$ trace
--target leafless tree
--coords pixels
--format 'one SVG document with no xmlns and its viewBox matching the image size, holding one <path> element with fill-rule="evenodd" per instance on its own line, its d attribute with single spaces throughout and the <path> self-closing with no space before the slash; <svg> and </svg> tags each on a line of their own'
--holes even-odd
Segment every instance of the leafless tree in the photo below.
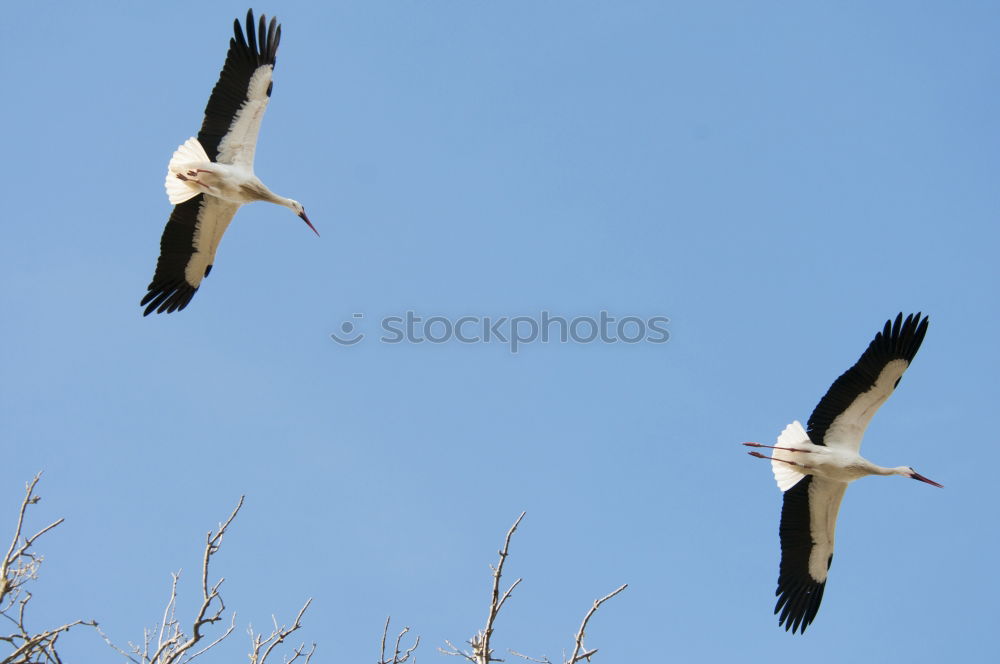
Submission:
<svg viewBox="0 0 1000 664">
<path fill-rule="evenodd" d="M 108 645 L 124 656 L 133 664 L 186 664 L 213 648 L 231 635 L 235 628 L 235 611 L 230 615 L 228 627 L 212 641 L 196 649 L 206 638 L 205 630 L 224 620 L 226 608 L 220 592 L 224 577 L 209 586 L 209 569 L 212 557 L 219 551 L 225 534 L 243 505 L 243 496 L 226 521 L 220 524 L 216 532 L 207 532 L 201 568 L 201 585 L 202 601 L 198 611 L 191 623 L 190 634 L 185 632 L 176 614 L 177 590 L 180 572 L 172 574 L 171 588 L 161 621 L 155 627 L 145 629 L 141 643 L 128 642 L 128 651 L 115 645 L 105 633 L 101 633 Z M 275 619 L 272 631 L 266 636 L 254 632 L 252 627 L 248 630 L 251 642 L 249 657 L 250 664 L 265 664 L 276 647 L 301 627 L 301 619 L 311 602 L 311 597 L 299 611 L 290 627 L 279 625 Z M 290 664 L 302 657 L 302 664 L 308 664 L 316 648 L 315 642 L 308 650 L 304 643 L 292 649 L 291 656 L 285 656 L 285 664 Z"/>
<path fill-rule="evenodd" d="M 220 524 L 217 531 L 207 533 L 201 572 L 202 603 L 190 626 L 190 635 L 185 633 L 176 615 L 177 591 L 180 573 L 173 574 L 170 593 L 161 621 L 157 627 L 145 630 L 141 644 L 129 643 L 128 651 L 114 645 L 94 620 L 78 620 L 45 630 L 31 631 L 26 624 L 28 606 L 32 597 L 26 586 L 35 579 L 43 559 L 33 548 L 38 538 L 64 522 L 60 518 L 29 536 L 25 535 L 27 507 L 37 504 L 41 498 L 33 492 L 41 477 L 41 472 L 28 483 L 18 514 L 14 534 L 7 552 L 0 562 L 0 623 L 9 623 L 13 628 L 8 632 L 0 628 L 0 641 L 10 647 L 10 653 L 0 655 L 0 664 L 62 664 L 56 645 L 60 635 L 79 625 L 93 627 L 109 645 L 134 664 L 185 664 L 212 648 L 231 635 L 235 627 L 235 612 L 230 616 L 228 627 L 211 642 L 201 645 L 206 638 L 206 630 L 224 619 L 226 608 L 220 593 L 223 578 L 209 586 L 209 568 L 212 557 L 220 550 L 224 535 L 243 505 L 243 496 L 224 524 Z M 250 664 L 266 664 L 275 648 L 301 627 L 301 620 L 312 599 L 302 606 L 291 626 L 279 625 L 275 619 L 270 635 L 257 634 L 250 628 Z M 301 664 L 308 664 L 315 650 L 315 643 L 309 648 L 301 644 L 284 657 L 285 664 L 301 659 Z"/>
<path fill-rule="evenodd" d="M 441 653 L 461 657 L 473 664 L 487 664 L 505 661 L 494 656 L 491 644 L 495 621 L 501 609 L 522 580 L 518 578 L 501 594 L 503 568 L 509 552 L 510 539 L 526 513 L 522 512 L 508 531 L 502 547 L 499 552 L 499 560 L 495 566 L 491 565 L 493 579 L 490 604 L 485 627 L 467 641 L 472 650 L 459 649 L 449 641 L 445 641 L 447 648 L 438 648 Z M 590 662 L 590 658 L 597 653 L 597 649 L 588 649 L 584 644 L 585 630 L 590 619 L 601 605 L 628 587 L 624 584 L 600 599 L 596 600 L 584 618 L 575 638 L 573 652 L 564 659 L 563 664 L 576 664 L 584 660 Z M 539 664 L 554 664 L 547 658 L 536 659 L 511 650 L 511 654 Z"/>
<path fill-rule="evenodd" d="M 25 496 L 21 503 L 12 540 L 6 554 L 0 562 L 0 617 L 4 623 L 10 623 L 9 631 L 0 628 L 0 641 L 7 643 L 12 650 L 0 659 L 0 664 L 25 664 L 46 663 L 57 664 L 61 662 L 55 646 L 60 635 L 79 624 L 97 628 L 95 620 L 78 620 L 40 631 L 31 631 L 26 624 L 27 607 L 33 595 L 27 590 L 28 583 L 36 579 L 43 557 L 32 548 L 38 538 L 61 524 L 63 519 L 58 519 L 29 536 L 24 536 L 27 507 L 39 503 L 40 497 L 33 492 L 40 478 L 40 473 L 26 484 Z"/>
<path fill-rule="evenodd" d="M 180 572 L 173 574 L 168 598 L 160 622 L 144 631 L 140 643 L 128 642 L 127 649 L 116 646 L 94 620 L 76 620 L 57 627 L 33 632 L 26 625 L 27 607 L 32 597 L 26 586 L 35 579 L 43 558 L 32 548 L 39 538 L 62 523 L 61 517 L 29 536 L 24 535 L 27 509 L 41 499 L 34 493 L 40 474 L 27 484 L 10 546 L 0 562 L 0 618 L 14 627 L 8 634 L 0 628 L 0 640 L 12 650 L 0 660 L 0 664 L 62 664 L 55 645 L 60 635 L 79 625 L 93 627 L 108 644 L 131 664 L 188 664 L 232 635 L 236 625 L 235 611 L 228 614 L 220 591 L 224 578 L 209 584 L 211 559 L 220 550 L 224 537 L 243 505 L 243 496 L 227 519 L 206 535 L 200 578 L 201 602 L 193 618 L 183 623 L 176 613 Z M 473 664 L 488 664 L 505 661 L 495 656 L 491 643 L 498 614 L 522 580 L 518 578 L 504 590 L 502 579 L 512 537 L 524 516 L 523 511 L 507 532 L 496 565 L 492 565 L 492 587 L 485 626 L 467 642 L 472 650 L 461 650 L 446 640 L 447 648 L 438 648 L 442 653 L 461 657 Z M 272 618 L 273 627 L 267 636 L 249 628 L 250 646 L 248 657 L 250 664 L 266 664 L 281 644 L 302 627 L 301 620 L 311 603 L 311 597 L 301 608 L 289 627 Z M 415 664 L 414 653 L 420 642 L 419 635 L 408 648 L 402 642 L 411 629 L 404 626 L 390 647 L 388 633 L 391 620 L 387 617 L 383 630 L 378 664 Z M 623 591 L 627 583 L 594 602 L 585 616 L 575 637 L 572 651 L 560 664 L 577 664 L 590 661 L 598 649 L 586 647 L 584 640 L 589 621 L 602 604 Z M 283 664 L 309 664 L 317 645 L 301 643 L 284 654 Z M 547 658 L 533 658 L 511 650 L 511 654 L 539 664 L 554 664 Z M 214 629 L 222 631 L 213 638 L 208 635 Z"/>
<path fill-rule="evenodd" d="M 412 646 L 408 648 L 403 649 L 401 645 L 402 638 L 409 632 L 410 627 L 404 627 L 397 636 L 395 640 L 393 652 L 390 659 L 387 659 L 386 648 L 387 635 L 391 617 L 387 617 L 382 636 L 381 643 L 380 656 L 378 664 L 402 664 L 408 661 L 410 657 L 419 645 L 421 637 L 417 636 Z"/>
</svg>

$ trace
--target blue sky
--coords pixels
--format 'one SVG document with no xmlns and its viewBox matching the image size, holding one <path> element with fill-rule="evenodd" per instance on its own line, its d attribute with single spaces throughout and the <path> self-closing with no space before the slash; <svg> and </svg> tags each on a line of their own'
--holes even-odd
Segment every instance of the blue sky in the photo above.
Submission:
<svg viewBox="0 0 1000 664">
<path fill-rule="evenodd" d="M 423 637 L 417 661 L 445 661 L 435 647 L 469 638 L 485 621 L 489 568 L 508 526 L 526 509 L 507 564 L 510 578 L 525 578 L 496 625 L 496 648 L 559 658 L 593 599 L 628 581 L 630 588 L 599 611 L 587 635 L 598 662 L 679 661 L 983 661 L 997 613 L 995 466 L 997 287 L 1000 9 L 993 3 L 379 1 L 255 5 L 284 25 L 273 94 L 258 143 L 256 172 L 275 192 L 301 200 L 323 237 L 317 238 L 286 209 L 257 203 L 242 209 L 221 244 L 215 268 L 185 312 L 143 319 L 138 303 L 152 274 L 168 206 L 163 171 L 175 147 L 196 132 L 243 3 L 24 3 L 7 8 L 4 24 L 5 138 L 2 269 L 3 533 L 11 526 L 24 481 L 44 469 L 34 524 L 67 518 L 39 544 L 47 558 L 35 590 L 35 624 L 95 616 L 116 641 L 134 640 L 159 618 L 172 570 L 184 569 L 180 608 L 193 611 L 203 534 L 248 496 L 215 567 L 240 626 L 218 657 L 243 657 L 245 626 L 290 617 L 312 595 L 301 637 L 320 643 L 315 661 L 374 661 L 385 615 Z M 871 478 L 852 485 L 841 508 L 835 559 L 820 615 L 804 637 L 785 634 L 772 614 L 780 498 L 767 464 L 747 457 L 740 441 L 770 441 L 793 419 L 805 420 L 830 383 L 853 363 L 888 317 L 918 309 L 931 315 L 929 334 L 899 389 L 871 423 L 862 453 L 880 465 L 908 465 L 948 487 L 942 490 L 897 478 Z M 380 344 L 377 320 L 409 311 L 424 316 L 668 316 L 668 343 L 527 343 L 516 355 L 499 343 Z M 63 641 L 66 660 L 115 659 L 98 638 L 81 630 Z M 352 347 L 338 345 L 328 336 L 353 319 L 369 336 Z"/>
</svg>

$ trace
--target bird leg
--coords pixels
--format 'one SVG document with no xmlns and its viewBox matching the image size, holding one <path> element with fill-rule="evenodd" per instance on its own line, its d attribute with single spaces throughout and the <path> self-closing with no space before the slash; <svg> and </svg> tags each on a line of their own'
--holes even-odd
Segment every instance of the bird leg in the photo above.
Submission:
<svg viewBox="0 0 1000 664">
<path fill-rule="evenodd" d="M 190 182 L 204 186 L 203 183 L 196 178 L 196 171 L 188 171 L 188 175 L 177 173 L 176 176 L 179 180 L 186 182 Z"/>
<path fill-rule="evenodd" d="M 182 181 L 198 185 L 202 187 L 206 190 L 211 190 L 211 185 L 197 178 L 198 173 L 205 173 L 212 174 L 212 170 L 202 169 L 191 169 L 187 171 L 186 175 L 182 173 L 176 173 L 176 177 Z"/>
<path fill-rule="evenodd" d="M 759 443 L 749 442 L 743 442 L 744 445 L 753 447 L 774 449 L 787 451 L 799 453 L 811 453 L 811 450 L 798 449 L 792 448 L 773 446 L 764 445 Z"/>
<path fill-rule="evenodd" d="M 747 453 L 757 458 L 781 461 L 789 464 L 795 466 L 802 468 L 809 468 L 808 466 L 789 460 L 777 458 L 772 456 L 768 456 L 756 451 L 752 451 Z"/>
</svg>

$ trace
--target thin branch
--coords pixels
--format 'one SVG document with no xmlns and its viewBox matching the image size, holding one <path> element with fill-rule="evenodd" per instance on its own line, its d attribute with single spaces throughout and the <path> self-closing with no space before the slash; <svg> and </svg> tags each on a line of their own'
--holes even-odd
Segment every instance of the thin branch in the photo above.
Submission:
<svg viewBox="0 0 1000 664">
<path fill-rule="evenodd" d="M 623 584 L 615 590 L 603 597 L 594 601 L 593 605 L 585 616 L 575 638 L 575 646 L 572 655 L 564 664 L 575 664 L 585 659 L 589 661 L 591 656 L 597 652 L 596 648 L 588 651 L 584 645 L 585 631 L 588 623 L 591 618 L 603 603 L 616 596 L 628 587 L 628 584 Z"/>
<path fill-rule="evenodd" d="M 201 569 L 200 581 L 202 600 L 191 624 L 190 636 L 185 634 L 176 615 L 180 572 L 172 574 L 169 597 L 163 610 L 161 622 L 151 629 L 144 629 L 142 646 L 130 642 L 131 654 L 115 645 L 104 633 L 100 632 L 110 647 L 126 657 L 133 664 L 188 664 L 214 648 L 231 635 L 236 627 L 236 614 L 231 612 L 228 627 L 211 642 L 197 650 L 193 648 L 207 638 L 207 628 L 222 620 L 227 608 L 219 590 L 226 579 L 220 578 L 213 585 L 209 585 L 209 570 L 213 556 L 220 550 L 226 533 L 243 506 L 245 497 L 241 496 L 236 506 L 226 520 L 218 525 L 217 530 L 206 533 Z M 299 611 L 290 627 L 278 626 L 276 619 L 274 629 L 266 638 L 249 630 L 252 650 L 249 654 L 250 664 L 265 664 L 277 645 L 285 641 L 288 636 L 301 628 L 302 617 L 312 602 L 310 597 Z M 303 660 L 300 664 L 308 664 L 317 647 L 315 643 L 308 650 L 304 643 L 293 649 L 291 655 L 285 658 L 285 664 Z M 155 636 L 155 648 L 150 655 L 150 648 Z"/>
<path fill-rule="evenodd" d="M 226 631 L 211 643 L 189 657 L 186 661 L 190 662 L 202 654 L 208 651 L 230 636 L 230 634 L 234 631 L 236 622 L 236 615 L 235 611 L 231 615 L 231 619 L 230 624 Z"/>
<path fill-rule="evenodd" d="M 385 652 L 386 640 L 389 624 L 390 624 L 391 616 L 387 616 L 387 618 L 384 626 L 383 633 L 380 644 L 380 651 L 379 664 L 384 664 L 385 660 Z"/>
<path fill-rule="evenodd" d="M 138 647 L 130 643 L 129 645 L 133 648 L 133 653 L 128 652 L 116 645 L 104 631 L 98 626 L 96 628 L 99 635 L 101 636 L 108 646 L 126 658 L 134 664 L 143 664 L 144 660 L 137 659 L 132 655 L 136 653 Z"/>
<path fill-rule="evenodd" d="M 218 622 L 227 610 L 219 591 L 224 579 L 220 578 L 212 587 L 208 585 L 209 568 L 212 558 L 219 550 L 225 534 L 243 505 L 245 497 L 241 496 L 236 506 L 225 522 L 220 524 L 216 532 L 209 531 L 206 536 L 201 573 L 202 602 L 192 623 L 190 638 L 185 635 L 176 616 L 178 589 L 181 572 L 172 573 L 170 590 L 159 625 L 143 631 L 143 640 L 141 645 L 130 642 L 131 654 L 114 644 L 103 631 L 98 630 L 107 644 L 117 652 L 125 656 L 134 664 L 177 664 L 189 662 L 219 644 L 235 630 L 235 612 L 231 618 L 229 627 L 211 643 L 190 655 L 193 647 L 205 637 L 202 631 L 205 626 Z M 155 636 L 155 648 L 151 655 L 149 650 Z"/>
<path fill-rule="evenodd" d="M 401 664 L 407 661 L 419 645 L 421 637 L 417 636 L 413 645 L 405 650 L 401 650 L 401 642 L 404 636 L 410 631 L 410 627 L 405 627 L 400 631 L 395 640 L 394 651 L 391 659 L 386 659 L 386 639 L 391 617 L 387 616 L 380 645 L 380 656 L 378 664 Z"/>
<path fill-rule="evenodd" d="M 488 664 L 492 662 L 501 662 L 505 660 L 494 657 L 490 644 L 495 622 L 500 610 L 509 598 L 516 587 L 521 583 L 522 579 L 518 578 L 501 595 L 500 588 L 504 564 L 509 553 L 509 545 L 513 535 L 526 512 L 522 511 L 508 531 L 506 535 L 502 549 L 498 552 L 499 560 L 496 566 L 491 566 L 493 579 L 491 593 L 491 600 L 485 627 L 467 642 L 472 648 L 471 653 L 459 649 L 446 640 L 450 650 L 439 648 L 440 652 L 453 656 L 461 656 L 475 664 Z"/>
<path fill-rule="evenodd" d="M 629 584 L 624 584 L 604 597 L 594 601 L 592 606 L 585 616 L 577 633 L 574 640 L 574 649 L 572 655 L 562 663 L 565 664 L 576 664 L 584 660 L 590 661 L 591 657 L 599 651 L 595 648 L 588 650 L 584 644 L 585 633 L 588 622 L 602 604 L 620 593 L 627 588 Z M 531 662 L 539 664 L 553 664 L 547 657 L 535 658 L 510 649 L 510 653 Z"/>
<path fill-rule="evenodd" d="M 166 605 L 165 605 L 157 641 L 158 645 L 163 644 L 164 633 L 168 626 L 176 624 L 174 619 L 175 613 L 177 593 L 177 586 L 181 573 L 181 569 L 177 572 L 172 574 L 172 581 L 170 594 Z M 148 653 L 148 647 L 151 636 L 147 634 L 144 640 L 144 655 Z"/>
<path fill-rule="evenodd" d="M 443 654 L 454 656 L 459 656 L 463 657 L 467 660 L 476 664 L 477 660 L 472 654 L 458 648 L 448 640 L 446 638 L 445 643 L 449 648 L 449 650 L 439 647 L 438 650 Z"/>
<path fill-rule="evenodd" d="M 97 626 L 95 621 L 76 620 L 72 622 L 28 637 L 23 644 L 1 662 L 29 662 L 41 652 L 49 650 L 59 635 L 78 625 Z M 50 658 L 55 655 L 54 651 L 46 654 Z"/>
<path fill-rule="evenodd" d="M 4 597 L 14 591 L 28 580 L 33 578 L 42 559 L 28 550 L 39 537 L 62 523 L 65 520 L 61 518 L 43 528 L 32 536 L 25 539 L 22 545 L 18 546 L 24 526 L 24 522 L 28 506 L 36 504 L 41 498 L 34 494 L 34 489 L 41 477 L 41 471 L 25 486 L 25 495 L 20 506 L 14 534 L 7 552 L 0 564 L 0 604 L 2 604 Z M 17 563 L 22 558 L 28 558 L 27 563 Z M 11 605 L 16 597 L 16 592 Z"/>
<path fill-rule="evenodd" d="M 501 609 L 515 588 L 523 580 L 519 577 L 500 597 L 499 592 L 504 564 L 509 553 L 509 545 L 512 536 L 525 515 L 523 510 L 507 533 L 505 538 L 503 547 L 499 552 L 499 560 L 494 570 L 491 597 L 491 602 L 486 625 L 478 640 L 479 652 L 477 654 L 484 664 L 494 661 L 503 661 L 492 657 L 492 651 L 490 647 L 490 643 L 494 627 L 494 623 Z"/>
<path fill-rule="evenodd" d="M 245 497 L 241 496 L 236 507 L 225 522 L 219 526 L 218 530 L 214 535 L 211 531 L 207 534 L 202 566 L 202 602 L 192 626 L 191 636 L 181 645 L 173 647 L 182 636 L 179 631 L 175 632 L 175 636 L 160 644 L 156 652 L 150 661 L 155 664 L 172 664 L 178 660 L 203 638 L 202 628 L 219 621 L 226 608 L 219 589 L 224 581 L 224 577 L 219 579 L 210 589 L 208 585 L 208 572 L 212 556 L 219 551 L 225 533 L 243 505 Z M 213 614 L 208 614 L 214 601 L 218 599 L 218 605 Z M 173 585 L 176 587 L 176 577 Z M 230 629 L 225 635 L 231 633 Z"/>
<path fill-rule="evenodd" d="M 275 620 L 275 628 L 271 635 L 260 644 L 267 645 L 262 657 L 258 660 L 256 657 L 259 651 L 259 647 L 255 647 L 251 659 L 252 664 L 265 664 L 269 655 L 276 646 L 284 641 L 287 636 L 301 628 L 301 618 L 311 603 L 312 598 L 309 598 L 302 607 L 297 615 L 293 624 L 290 628 L 278 627 Z"/>
<path fill-rule="evenodd" d="M 12 555 L 20 538 L 27 506 L 38 502 L 39 497 L 33 497 L 34 488 L 42 476 L 40 471 L 30 483 L 26 483 L 26 488 L 25 497 L 21 504 L 17 521 L 14 536 L 3 561 L 3 576 L 6 577 L 6 572 L 11 561 L 14 556 Z"/>
<path fill-rule="evenodd" d="M 16 633 L 0 638 L 14 649 L 1 660 L 0 664 L 33 664 L 41 662 L 59 664 L 61 659 L 55 647 L 60 635 L 79 625 L 98 627 L 95 620 L 78 620 L 33 634 L 26 626 L 26 609 L 33 595 L 23 587 L 27 582 L 36 579 L 43 557 L 30 549 L 41 536 L 63 523 L 64 519 L 60 518 L 27 537 L 23 536 L 28 506 L 37 504 L 41 498 L 33 492 L 41 477 L 39 472 L 31 481 L 25 484 L 25 494 L 19 508 L 13 537 L 5 555 L 0 561 L 0 615 L 14 625 Z"/>
<path fill-rule="evenodd" d="M 317 644 L 314 642 L 308 652 L 305 651 L 305 645 L 301 644 L 296 648 L 294 649 L 292 657 L 286 660 L 286 664 L 291 664 L 300 657 L 304 656 L 305 658 L 302 664 L 309 664 L 310 660 L 316 649 Z"/>
</svg>

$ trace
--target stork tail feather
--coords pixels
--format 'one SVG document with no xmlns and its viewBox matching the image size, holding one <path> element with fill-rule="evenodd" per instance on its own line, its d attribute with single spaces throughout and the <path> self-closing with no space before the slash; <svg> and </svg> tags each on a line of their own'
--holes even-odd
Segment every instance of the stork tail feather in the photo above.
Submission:
<svg viewBox="0 0 1000 664">
<path fill-rule="evenodd" d="M 786 491 L 799 482 L 805 475 L 794 466 L 784 461 L 801 461 L 802 455 L 779 449 L 773 449 L 772 469 L 777 485 L 782 492 Z M 794 421 L 782 431 L 775 444 L 779 447 L 798 449 L 805 449 L 810 440 L 806 432 L 798 421 Z"/>
<path fill-rule="evenodd" d="M 186 183 L 176 175 L 211 162 L 202 146 L 196 138 L 190 138 L 175 151 L 168 165 L 168 170 L 165 181 L 166 192 L 171 204 L 178 204 L 188 200 L 201 193 L 199 189 Z"/>
</svg>

